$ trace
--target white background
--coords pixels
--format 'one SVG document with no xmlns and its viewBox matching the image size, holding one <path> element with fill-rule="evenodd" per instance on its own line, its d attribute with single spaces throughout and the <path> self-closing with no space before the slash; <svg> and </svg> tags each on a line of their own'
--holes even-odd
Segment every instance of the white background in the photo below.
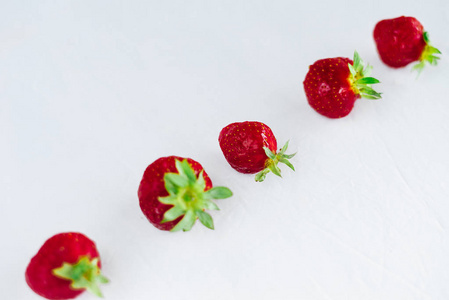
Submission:
<svg viewBox="0 0 449 300">
<path fill-rule="evenodd" d="M 448 1 L 276 1 L 194 1 L 190 0 L 136 1 L 1 1 L 0 6 L 0 299 L 40 299 L 25 284 L 24 272 L 29 260 L 47 238 L 59 232 L 80 231 L 96 241 L 110 284 L 101 287 L 107 299 L 215 300 L 280 299 L 449 299 L 449 137 Z M 213 214 L 216 230 L 210 231 L 198 223 L 189 233 L 170 233 L 157 230 L 145 219 L 138 206 L 137 189 L 146 166 L 163 155 L 189 156 L 202 164 L 216 185 L 227 185 L 236 195 L 218 203 L 222 210 Z M 382 101 L 358 100 L 351 115 L 339 120 L 324 119 L 308 106 L 302 84 L 310 64 L 321 58 L 341 56 L 351 57 L 355 49 L 374 66 L 373 76 L 383 81 L 375 88 L 384 94 Z M 239 174 L 226 163 L 217 141 L 220 129 L 233 121 L 260 120 L 272 128 L 280 145 L 290 138 L 296 173 L 283 166 L 283 180 L 270 174 L 264 183 L 255 183 L 253 176 Z M 438 67 L 428 67 L 417 80 L 410 66 L 398 71 L 381 64 L 371 34 L 377 21 L 402 15 L 415 16 L 422 22 L 434 45 L 444 53 Z M 86 293 L 78 299 L 94 299 Z"/>
</svg>

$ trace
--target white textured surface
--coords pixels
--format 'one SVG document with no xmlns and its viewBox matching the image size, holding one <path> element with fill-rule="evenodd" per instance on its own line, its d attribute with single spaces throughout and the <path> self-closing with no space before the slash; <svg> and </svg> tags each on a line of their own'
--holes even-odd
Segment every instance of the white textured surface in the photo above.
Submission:
<svg viewBox="0 0 449 300">
<path fill-rule="evenodd" d="M 25 284 L 24 271 L 29 260 L 48 237 L 62 231 L 81 231 L 96 241 L 110 284 L 102 288 L 107 299 L 220 300 L 275 299 L 449 299 L 449 154 L 449 72 L 447 56 L 449 52 L 449 1 L 313 1 L 302 4 L 298 1 L 112 1 L 1 1 L 0 8 L 0 236 L 1 240 L 0 299 L 39 299 Z M 211 231 L 197 224 L 191 232 L 174 234 L 156 230 L 143 216 L 138 205 L 137 188 L 145 167 L 159 157 L 172 154 L 191 157 L 201 162 L 216 185 L 230 186 L 236 196 L 219 202 L 222 211 L 212 213 L 217 230 Z M 374 68 L 373 75 L 383 81 L 377 88 L 385 95 L 381 101 L 358 100 L 352 113 L 342 120 L 329 120 L 315 113 L 306 103 L 302 82 L 310 64 L 323 57 L 351 56 L 355 48 Z M 227 165 L 217 143 L 219 130 L 230 122 L 245 120 L 260 120 L 272 127 L 280 145 L 291 138 L 291 151 L 298 150 L 295 174 L 284 167 L 284 180 L 270 175 L 262 185 L 254 182 L 252 176 L 239 175 Z M 425 70 L 417 81 L 410 69 L 390 70 L 379 61 L 371 35 L 376 21 L 402 15 L 415 16 L 422 22 L 435 46 L 445 54 L 438 67 Z M 78 299 L 94 299 L 87 293 Z"/>
</svg>

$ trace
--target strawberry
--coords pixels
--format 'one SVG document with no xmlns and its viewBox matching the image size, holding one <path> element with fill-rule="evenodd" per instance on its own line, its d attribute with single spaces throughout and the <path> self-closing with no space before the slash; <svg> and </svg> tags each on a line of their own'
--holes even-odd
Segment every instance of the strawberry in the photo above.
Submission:
<svg viewBox="0 0 449 300">
<path fill-rule="evenodd" d="M 371 84 L 380 83 L 377 79 L 371 77 L 367 77 L 373 68 L 369 66 L 365 67 L 357 52 L 354 52 L 354 61 L 347 58 L 340 57 L 323 59 L 317 61 L 311 65 L 303 83 L 305 92 L 309 105 L 320 114 L 329 118 L 342 118 L 349 114 L 353 108 L 355 101 L 361 97 L 369 99 L 378 99 L 382 96 L 371 88 Z"/>
<path fill-rule="evenodd" d="M 101 266 L 100 258 L 94 242 L 84 235 L 76 232 L 68 232 L 57 234 L 47 240 L 31 260 L 26 270 L 26 281 L 31 289 L 36 293 L 41 296 L 48 299 L 72 299 L 83 293 L 86 289 L 97 296 L 102 297 L 98 284 L 109 282 L 100 272 Z"/>
<path fill-rule="evenodd" d="M 423 26 L 416 18 L 403 16 L 396 18 L 382 20 L 376 24 L 373 34 L 377 47 L 378 52 L 383 62 L 389 66 L 395 68 L 400 68 L 418 60 L 420 62 L 413 68 L 421 71 L 424 67 L 426 62 L 432 65 L 436 65 L 439 58 L 436 54 L 441 54 L 440 51 L 429 44 L 429 40 L 428 33 L 423 31 Z"/>
<path fill-rule="evenodd" d="M 214 210 L 219 210 L 218 206 L 210 200 L 215 199 L 223 199 L 232 196 L 232 192 L 227 187 L 212 187 L 211 180 L 200 164 L 192 159 L 173 156 L 159 158 L 146 168 L 138 190 L 139 201 L 141 210 L 150 222 L 157 228 L 161 230 L 172 231 L 176 231 L 180 230 L 187 231 L 191 229 L 197 218 L 204 225 L 211 229 L 215 229 L 212 218 L 208 213 L 204 212 L 205 209 Z"/>
<path fill-rule="evenodd" d="M 230 124 L 223 128 L 220 133 L 218 138 L 220 147 L 226 159 L 231 166 L 240 173 L 257 174 L 255 178 L 257 182 L 262 182 L 270 171 L 281 177 L 281 171 L 277 165 L 280 162 L 284 163 L 294 171 L 293 165 L 287 160 L 293 157 L 297 153 L 289 155 L 285 154 L 288 146 L 288 141 L 277 154 L 277 141 L 271 129 L 263 123 L 254 121 L 247 121 L 245 122 L 238 122 Z"/>
</svg>

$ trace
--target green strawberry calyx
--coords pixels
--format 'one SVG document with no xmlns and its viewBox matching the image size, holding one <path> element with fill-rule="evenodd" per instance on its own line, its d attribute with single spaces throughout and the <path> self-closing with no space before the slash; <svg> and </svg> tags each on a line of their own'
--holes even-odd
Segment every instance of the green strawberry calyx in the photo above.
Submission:
<svg viewBox="0 0 449 300">
<path fill-rule="evenodd" d="M 438 61 L 440 57 L 436 55 L 441 54 L 441 53 L 438 49 L 430 45 L 429 35 L 427 31 L 423 33 L 423 38 L 426 44 L 426 45 L 419 59 L 419 63 L 413 66 L 413 70 L 417 70 L 419 74 L 422 70 L 423 70 L 427 62 L 428 63 L 433 66 L 437 65 Z"/>
<path fill-rule="evenodd" d="M 178 230 L 189 231 L 192 227 L 198 218 L 202 224 L 208 228 L 214 229 L 213 218 L 204 210 L 219 210 L 218 206 L 211 200 L 216 199 L 224 199 L 232 196 L 232 191 L 225 187 L 214 187 L 206 191 L 206 183 L 204 177 L 203 171 L 200 172 L 197 179 L 194 171 L 187 160 L 180 161 L 176 160 L 175 162 L 178 173 L 164 173 L 164 179 L 165 187 L 169 195 L 165 197 L 159 197 L 159 201 L 164 204 L 174 206 L 166 211 L 163 219 L 161 223 L 172 221 L 182 216 L 182 218 L 171 231 L 180 231 Z"/>
<path fill-rule="evenodd" d="M 263 147 L 264 150 L 268 158 L 266 162 L 266 168 L 256 174 L 255 179 L 256 182 L 263 182 L 266 176 L 270 171 L 277 176 L 281 177 L 281 171 L 277 164 L 280 162 L 286 164 L 291 170 L 295 171 L 294 166 L 290 163 L 289 159 L 290 159 L 296 155 L 296 153 L 290 154 L 284 154 L 288 147 L 289 141 L 287 141 L 280 151 L 277 154 L 272 152 L 268 147 Z"/>
<path fill-rule="evenodd" d="M 74 264 L 64 262 L 62 266 L 58 268 L 53 269 L 52 273 L 57 277 L 71 281 L 70 286 L 74 290 L 85 289 L 99 297 L 103 297 L 103 296 L 98 285 L 110 282 L 106 277 L 101 274 L 101 271 L 98 265 L 99 261 L 98 257 L 91 260 L 88 256 L 81 256 L 79 260 Z"/>
<path fill-rule="evenodd" d="M 354 53 L 353 65 L 348 63 L 350 74 L 349 79 L 352 88 L 355 93 L 360 95 L 362 98 L 371 99 L 381 99 L 381 93 L 376 92 L 371 86 L 371 84 L 381 83 L 378 79 L 372 77 L 368 77 L 372 71 L 372 67 L 368 64 L 365 68 L 365 65 L 356 50 Z"/>
</svg>

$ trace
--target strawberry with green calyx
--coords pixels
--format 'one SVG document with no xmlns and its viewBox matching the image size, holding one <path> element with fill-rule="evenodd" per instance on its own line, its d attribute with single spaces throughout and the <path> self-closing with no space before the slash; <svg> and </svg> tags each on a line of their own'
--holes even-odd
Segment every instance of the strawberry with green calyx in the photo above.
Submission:
<svg viewBox="0 0 449 300">
<path fill-rule="evenodd" d="M 94 242 L 81 233 L 71 232 L 58 234 L 47 240 L 37 253 L 31 260 L 26 271 L 26 280 L 31 289 L 42 297 L 49 299 L 73 299 L 82 293 L 86 290 L 99 297 L 103 297 L 98 284 L 108 283 L 108 279 L 101 274 L 101 267 L 100 258 Z"/>
<path fill-rule="evenodd" d="M 352 111 L 355 101 L 360 98 L 373 99 L 381 99 L 381 94 L 372 89 L 371 84 L 379 83 L 379 80 L 369 76 L 372 69 L 370 65 L 365 66 L 358 53 L 355 51 L 353 61 L 348 58 L 341 57 L 322 59 L 317 61 L 311 65 L 303 83 L 305 92 L 309 105 L 320 114 L 329 118 L 341 118 L 346 116 Z"/>
<path fill-rule="evenodd" d="M 438 49 L 430 45 L 428 34 L 424 29 L 422 25 L 416 18 L 402 16 L 397 18 L 381 20 L 376 24 L 373 35 L 380 57 L 384 63 L 393 68 L 401 68 L 413 62 L 420 62 L 412 68 L 421 72 L 427 63 L 431 65 L 436 65 L 439 58 L 437 55 L 442 53 Z"/>
<path fill-rule="evenodd" d="M 197 219 L 205 226 L 214 230 L 214 226 L 212 218 L 205 210 L 219 210 L 218 206 L 211 200 L 216 199 L 224 199 L 232 196 L 232 192 L 227 187 L 212 187 L 212 182 L 207 174 L 199 163 L 189 158 L 185 158 L 174 156 L 170 156 L 160 158 L 148 166 L 144 173 L 138 192 L 140 206 L 142 211 L 149 221 L 157 228 L 161 230 L 172 231 L 189 231 L 192 227 Z"/>
<path fill-rule="evenodd" d="M 255 180 L 258 182 L 262 182 L 270 171 L 274 174 L 281 177 L 281 171 L 277 164 L 280 162 L 285 164 L 294 171 L 294 166 L 288 161 L 296 154 L 284 154 L 288 147 L 288 141 L 277 154 L 277 141 L 271 129 L 264 123 L 253 121 L 247 121 L 245 122 L 236 122 L 228 125 L 221 130 L 219 137 L 219 141 L 220 147 L 226 159 L 231 166 L 240 173 L 253 174 L 257 173 Z"/>
</svg>

